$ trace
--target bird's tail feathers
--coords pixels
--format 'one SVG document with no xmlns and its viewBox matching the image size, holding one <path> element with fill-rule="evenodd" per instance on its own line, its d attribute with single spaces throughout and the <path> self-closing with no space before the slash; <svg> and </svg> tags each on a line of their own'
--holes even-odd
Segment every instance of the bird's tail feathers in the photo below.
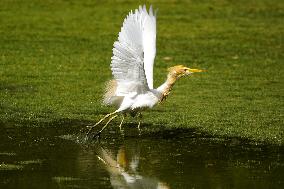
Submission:
<svg viewBox="0 0 284 189">
<path fill-rule="evenodd" d="M 103 103 L 107 105 L 110 105 L 111 103 L 111 99 L 115 94 L 117 87 L 117 81 L 113 79 L 111 81 L 110 79 L 107 83 L 106 81 L 105 89 L 105 92 L 103 98 Z"/>
</svg>

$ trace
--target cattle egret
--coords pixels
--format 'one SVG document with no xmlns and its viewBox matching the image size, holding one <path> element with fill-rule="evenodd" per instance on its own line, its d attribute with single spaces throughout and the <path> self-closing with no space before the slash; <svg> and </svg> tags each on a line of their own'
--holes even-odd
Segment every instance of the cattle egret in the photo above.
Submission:
<svg viewBox="0 0 284 189">
<path fill-rule="evenodd" d="M 93 128 L 103 122 L 105 119 L 110 118 L 109 119 L 99 132 L 94 136 L 98 136 L 114 118 L 121 114 L 123 115 L 122 120 L 119 126 L 120 128 L 124 119 L 124 115 L 129 114 L 133 116 L 137 115 L 143 110 L 151 108 L 160 102 L 166 99 L 175 83 L 178 79 L 196 72 L 202 72 L 202 70 L 196 69 L 192 69 L 182 65 L 173 66 L 168 69 L 168 73 L 166 81 L 162 85 L 155 89 L 153 87 L 153 68 L 156 51 L 156 13 L 154 13 L 151 5 L 149 11 L 146 10 L 146 5 L 140 7 L 133 12 L 131 11 L 125 19 L 118 37 L 118 40 L 114 42 L 113 49 L 113 55 L 111 59 L 111 69 L 113 77 L 113 80 L 109 81 L 106 87 L 106 91 L 104 96 L 103 103 L 111 106 L 115 106 L 117 110 L 108 114 L 99 121 L 93 126 L 89 128 L 88 134 L 91 132 Z M 140 120 L 139 122 L 138 129 L 140 125 Z"/>
</svg>

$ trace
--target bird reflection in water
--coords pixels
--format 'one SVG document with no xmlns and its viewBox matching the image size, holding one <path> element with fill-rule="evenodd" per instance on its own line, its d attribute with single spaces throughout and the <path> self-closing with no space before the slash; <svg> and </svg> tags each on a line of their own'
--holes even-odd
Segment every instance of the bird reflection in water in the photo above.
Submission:
<svg viewBox="0 0 284 189">
<path fill-rule="evenodd" d="M 159 181 L 158 179 L 141 175 L 138 172 L 138 168 L 140 160 L 139 151 L 132 149 L 128 149 L 123 145 L 120 147 L 115 157 L 109 150 L 105 149 L 98 143 L 95 148 L 96 153 L 98 158 L 102 163 L 110 176 L 110 181 L 113 188 L 140 189 L 169 189 L 170 187 L 164 182 Z"/>
</svg>

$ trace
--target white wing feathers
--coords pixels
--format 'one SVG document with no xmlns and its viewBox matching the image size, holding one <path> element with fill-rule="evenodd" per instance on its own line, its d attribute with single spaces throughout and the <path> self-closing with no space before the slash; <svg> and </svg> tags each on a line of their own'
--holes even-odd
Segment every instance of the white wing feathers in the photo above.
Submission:
<svg viewBox="0 0 284 189">
<path fill-rule="evenodd" d="M 153 89 L 153 69 L 154 61 L 156 53 L 156 17 L 153 13 L 152 6 L 150 6 L 149 13 L 149 15 L 146 15 L 146 18 L 144 22 L 143 29 L 143 40 L 144 60 L 144 67 L 148 84 L 149 88 L 152 89 Z M 143 9 L 143 13 L 146 14 L 147 14 L 146 8 L 144 5 Z"/>
<path fill-rule="evenodd" d="M 117 82 L 116 96 L 123 96 L 130 93 L 134 93 L 139 94 L 144 93 L 153 88 L 153 67 L 156 50 L 156 18 L 151 7 L 150 6 L 149 15 L 144 4 L 143 9 L 140 5 L 139 9 L 136 9 L 134 13 L 131 11 L 124 21 L 118 39 L 114 44 L 112 61 L 111 62 L 111 67 L 112 73 L 114 77 Z"/>
</svg>

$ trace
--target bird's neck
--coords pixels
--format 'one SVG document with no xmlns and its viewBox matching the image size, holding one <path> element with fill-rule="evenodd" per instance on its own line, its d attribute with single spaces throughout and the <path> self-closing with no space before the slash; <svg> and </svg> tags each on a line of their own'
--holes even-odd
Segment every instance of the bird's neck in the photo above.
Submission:
<svg viewBox="0 0 284 189">
<path fill-rule="evenodd" d="M 158 91 L 162 94 L 160 99 L 160 103 L 161 102 L 166 99 L 166 98 L 169 94 L 178 78 L 173 74 L 170 72 L 167 77 L 166 81 L 159 87 L 157 88 L 157 92 Z"/>
</svg>

